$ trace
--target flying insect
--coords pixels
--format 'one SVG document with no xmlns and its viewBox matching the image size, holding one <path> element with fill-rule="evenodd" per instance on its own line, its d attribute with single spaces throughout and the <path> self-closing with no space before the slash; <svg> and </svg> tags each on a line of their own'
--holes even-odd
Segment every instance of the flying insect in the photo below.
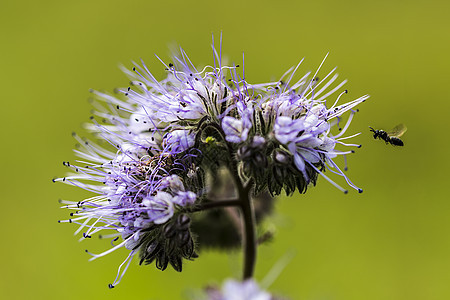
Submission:
<svg viewBox="0 0 450 300">
<path fill-rule="evenodd" d="M 386 144 L 390 144 L 394 146 L 404 146 L 404 142 L 399 138 L 406 132 L 407 128 L 404 124 L 400 124 L 396 126 L 391 130 L 392 131 L 387 132 L 383 130 L 376 130 L 369 126 L 370 130 L 374 133 L 373 135 L 374 139 L 379 139 L 384 140 Z"/>
</svg>

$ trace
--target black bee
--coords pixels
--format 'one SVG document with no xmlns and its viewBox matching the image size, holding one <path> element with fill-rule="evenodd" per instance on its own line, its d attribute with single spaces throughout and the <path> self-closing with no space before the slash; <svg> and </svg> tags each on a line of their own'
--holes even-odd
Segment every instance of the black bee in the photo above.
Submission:
<svg viewBox="0 0 450 300">
<path fill-rule="evenodd" d="M 370 130 L 374 133 L 373 135 L 374 139 L 379 139 L 384 140 L 386 144 L 390 144 L 394 146 L 403 146 L 404 144 L 400 137 L 405 133 L 407 129 L 405 125 L 404 124 L 400 124 L 395 127 L 389 132 L 385 132 L 384 130 L 375 130 L 371 127 L 369 126 Z"/>
</svg>

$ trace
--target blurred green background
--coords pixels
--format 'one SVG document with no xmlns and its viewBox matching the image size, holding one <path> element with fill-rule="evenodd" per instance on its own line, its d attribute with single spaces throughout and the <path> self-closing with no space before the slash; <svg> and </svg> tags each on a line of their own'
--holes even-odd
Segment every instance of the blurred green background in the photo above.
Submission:
<svg viewBox="0 0 450 300">
<path fill-rule="evenodd" d="M 363 194 L 352 191 L 347 195 L 342 194 L 323 179 L 305 195 L 279 199 L 273 223 L 278 227 L 275 242 L 260 248 L 255 277 L 261 280 L 278 260 L 291 250 L 296 248 L 296 255 L 269 289 L 292 299 L 312 300 L 409 299 L 450 299 L 450 222 L 448 136 L 450 48 L 450 1 L 248 1 L 80 1 L 2 1 L 0 62 L 2 147 L 1 160 L 2 228 L 0 298 L 6 299 L 178 299 L 207 284 L 240 275 L 240 254 L 203 253 L 195 262 L 187 263 L 182 274 L 171 271 L 159 272 L 154 266 L 140 267 L 134 262 L 120 285 L 111 291 L 107 289 L 127 251 L 120 251 L 90 263 L 84 248 L 99 251 L 105 247 L 102 241 L 79 242 L 72 234 L 76 226 L 55 222 L 67 216 L 67 212 L 59 209 L 58 198 L 77 200 L 87 195 L 80 190 L 60 184 L 51 184 L 51 178 L 66 174 L 61 161 L 74 161 L 72 131 L 82 132 L 80 125 L 90 117 L 89 88 L 111 91 L 116 87 L 127 86 L 128 81 L 118 68 L 119 63 L 130 66 L 130 61 L 143 58 L 157 77 L 162 78 L 165 72 L 153 53 L 168 61 L 171 46 L 182 45 L 197 66 L 212 63 L 211 34 L 218 38 L 223 31 L 223 50 L 229 60 L 240 64 L 243 50 L 246 57 L 246 76 L 249 82 L 258 83 L 276 79 L 305 56 L 306 61 L 300 73 L 317 68 L 327 51 L 331 53 L 324 66 L 324 72 L 337 65 L 342 79 L 348 78 L 349 99 L 368 93 L 372 98 L 360 106 L 350 131 L 364 133 L 355 140 L 364 146 L 349 158 L 349 177 L 365 190 Z M 372 138 L 367 126 L 388 129 L 401 122 L 408 126 L 404 148 L 394 148 Z"/>
</svg>

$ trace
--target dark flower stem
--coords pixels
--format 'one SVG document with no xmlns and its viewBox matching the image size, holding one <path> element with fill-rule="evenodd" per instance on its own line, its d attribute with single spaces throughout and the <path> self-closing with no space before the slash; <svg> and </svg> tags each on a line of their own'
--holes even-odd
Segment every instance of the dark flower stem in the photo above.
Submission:
<svg viewBox="0 0 450 300">
<path fill-rule="evenodd" d="M 244 224 L 243 246 L 244 248 L 244 266 L 243 279 L 245 280 L 253 277 L 256 259 L 256 245 L 257 245 L 255 229 L 255 218 L 254 211 L 250 195 L 251 187 L 252 189 L 252 181 L 250 181 L 244 186 L 238 177 L 235 180 L 238 192 L 239 199 L 228 199 L 216 201 L 208 201 L 188 210 L 190 212 L 199 212 L 204 210 L 218 208 L 234 206 L 239 206 L 242 212 Z"/>
<path fill-rule="evenodd" d="M 255 218 L 254 211 L 252 203 L 250 196 L 250 191 L 252 186 L 251 181 L 244 187 L 239 188 L 239 196 L 241 203 L 241 209 L 243 214 L 244 226 L 244 231 L 245 233 L 243 238 L 244 256 L 244 267 L 243 278 L 244 280 L 252 278 L 255 266 L 256 258 L 256 245 L 255 222 Z"/>
</svg>

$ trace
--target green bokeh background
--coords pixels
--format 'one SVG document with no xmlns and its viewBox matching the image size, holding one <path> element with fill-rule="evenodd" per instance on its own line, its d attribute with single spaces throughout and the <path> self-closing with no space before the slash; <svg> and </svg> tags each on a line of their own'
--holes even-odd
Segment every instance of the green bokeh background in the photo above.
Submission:
<svg viewBox="0 0 450 300">
<path fill-rule="evenodd" d="M 223 31 L 224 51 L 230 61 L 240 63 L 243 50 L 246 56 L 246 77 L 251 83 L 265 82 L 277 78 L 303 57 L 307 59 L 301 73 L 316 68 L 327 52 L 331 53 L 324 66 L 325 71 L 337 65 L 342 78 L 348 78 L 349 99 L 368 93 L 372 97 L 362 105 L 352 124 L 352 132 L 364 132 L 356 140 L 364 145 L 349 160 L 349 176 L 364 189 L 363 195 L 352 191 L 347 195 L 342 194 L 323 179 L 305 195 L 279 199 L 273 223 L 277 226 L 276 241 L 260 248 L 255 277 L 262 279 L 279 259 L 296 248 L 296 255 L 269 289 L 292 299 L 312 300 L 409 299 L 450 299 L 450 214 L 448 160 L 449 134 L 450 2 L 446 1 L 257 1 L 79 1 L 1 1 L 0 31 L 2 39 L 0 50 L 1 114 L 1 225 L 2 229 L 0 291 L 0 299 L 178 299 L 207 283 L 221 282 L 224 278 L 240 276 L 240 254 L 203 253 L 195 262 L 187 263 L 182 274 L 171 271 L 161 272 L 152 267 L 140 267 L 134 262 L 120 285 L 111 291 L 107 288 L 127 251 L 120 251 L 90 263 L 84 248 L 100 251 L 104 245 L 100 240 L 79 243 L 72 235 L 76 226 L 55 222 L 68 214 L 59 208 L 58 198 L 77 200 L 87 195 L 78 189 L 51 182 L 51 178 L 66 174 L 61 161 L 74 161 L 72 131 L 79 131 L 90 115 L 89 88 L 111 91 L 116 87 L 126 86 L 128 81 L 117 67 L 119 63 L 130 66 L 130 61 L 143 58 L 159 79 L 165 72 L 153 54 L 168 60 L 172 45 L 182 45 L 196 65 L 211 64 L 211 33 L 218 37 Z M 401 122 L 408 126 L 404 148 L 395 148 L 373 140 L 368 131 L 368 125 L 387 129 Z"/>
</svg>

